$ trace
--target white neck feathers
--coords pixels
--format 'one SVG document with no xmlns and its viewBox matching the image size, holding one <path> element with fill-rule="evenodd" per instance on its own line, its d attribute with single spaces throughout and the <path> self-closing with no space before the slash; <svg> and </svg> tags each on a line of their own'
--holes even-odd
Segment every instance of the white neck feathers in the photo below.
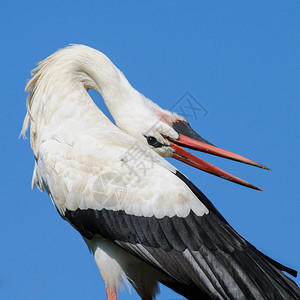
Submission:
<svg viewBox="0 0 300 300">
<path fill-rule="evenodd" d="M 117 115 L 121 106 L 128 105 L 128 99 L 135 100 L 138 93 L 130 84 L 125 77 L 104 54 L 87 46 L 79 45 L 74 45 L 58 51 L 41 62 L 37 68 L 32 71 L 33 78 L 27 84 L 26 89 L 29 93 L 27 100 L 27 114 L 25 118 L 21 134 L 25 135 L 30 120 L 31 130 L 31 139 L 32 147 L 35 148 L 35 145 L 42 131 L 52 126 L 56 128 L 60 126 L 59 122 L 67 123 L 68 119 L 75 123 L 79 126 L 80 122 L 84 117 L 90 121 L 94 118 L 94 125 L 104 124 L 108 126 L 107 118 L 99 110 L 86 91 L 93 88 L 101 94 L 112 115 Z"/>
</svg>

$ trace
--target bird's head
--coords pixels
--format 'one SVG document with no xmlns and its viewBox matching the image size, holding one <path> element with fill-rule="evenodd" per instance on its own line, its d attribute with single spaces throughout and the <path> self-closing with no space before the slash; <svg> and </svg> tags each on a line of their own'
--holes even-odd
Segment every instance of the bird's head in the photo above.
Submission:
<svg viewBox="0 0 300 300">
<path fill-rule="evenodd" d="M 196 168 L 206 172 L 225 179 L 254 189 L 261 190 L 257 187 L 216 167 L 193 155 L 181 147 L 184 147 L 203 152 L 214 155 L 233 160 L 265 169 L 269 169 L 261 164 L 242 156 L 215 146 L 196 133 L 185 119 L 179 115 L 162 109 L 154 103 L 151 107 L 152 113 L 148 118 L 144 118 L 142 127 L 139 130 L 139 140 L 145 143 L 161 156 L 168 157 L 172 157 Z"/>
</svg>

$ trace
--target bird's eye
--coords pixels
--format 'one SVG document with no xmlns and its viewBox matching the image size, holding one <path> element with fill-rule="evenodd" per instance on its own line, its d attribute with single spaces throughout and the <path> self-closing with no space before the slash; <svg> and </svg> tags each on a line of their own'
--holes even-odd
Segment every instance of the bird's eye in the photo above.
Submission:
<svg viewBox="0 0 300 300">
<path fill-rule="evenodd" d="M 158 147 L 162 147 L 164 145 L 160 143 L 155 137 L 151 136 L 145 136 L 147 140 L 147 143 L 152 146 L 158 148 Z"/>
<path fill-rule="evenodd" d="M 157 139 L 155 137 L 149 136 L 151 137 L 147 137 L 147 140 L 148 144 L 153 146 L 157 143 L 158 143 Z"/>
</svg>

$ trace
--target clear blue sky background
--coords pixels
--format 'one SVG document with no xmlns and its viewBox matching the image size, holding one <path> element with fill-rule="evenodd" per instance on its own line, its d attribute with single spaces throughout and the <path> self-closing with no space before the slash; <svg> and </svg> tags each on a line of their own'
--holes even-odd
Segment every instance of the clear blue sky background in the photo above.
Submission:
<svg viewBox="0 0 300 300">
<path fill-rule="evenodd" d="M 154 1 L 149 4 L 142 4 L 138 1 L 73 1 L 6 1 L 2 3 L 0 12 L 1 106 L 1 203 L 0 228 L 1 232 L 0 263 L 0 299 L 104 299 L 104 285 L 93 260 L 79 234 L 58 216 L 47 194 L 29 190 L 34 162 L 29 142 L 18 139 L 26 109 L 24 87 L 35 64 L 57 50 L 71 43 L 82 43 L 98 49 L 106 54 L 125 74 L 134 87 L 165 108 L 171 107 L 187 90 L 209 111 L 206 116 L 201 115 L 189 121 L 195 130 L 214 144 L 254 159 L 270 167 L 271 172 L 202 154 L 197 155 L 263 188 L 264 192 L 253 191 L 200 172 L 173 160 L 173 164 L 186 174 L 212 201 L 238 232 L 269 256 L 299 271 L 300 267 L 299 169 L 300 61 L 300 1 L 173 1 L 166 2 Z M 181 299 L 183 298 L 163 287 L 159 299 Z M 125 291 L 119 294 L 119 299 L 138 299 L 137 295 Z M 101 99 L 93 94 L 96 101 Z"/>
</svg>

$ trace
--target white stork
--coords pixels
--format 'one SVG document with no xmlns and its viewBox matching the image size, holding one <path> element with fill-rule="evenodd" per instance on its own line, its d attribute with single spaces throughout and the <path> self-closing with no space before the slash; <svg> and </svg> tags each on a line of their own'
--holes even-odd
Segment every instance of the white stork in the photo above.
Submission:
<svg viewBox="0 0 300 300">
<path fill-rule="evenodd" d="M 300 299 L 300 291 L 297 285 L 281 271 L 285 271 L 295 276 L 297 272 L 280 264 L 260 252 L 237 233 L 227 222 L 209 200 L 181 173 L 160 156 L 174 157 L 202 170 L 252 188 L 256 187 L 209 164 L 183 150 L 180 145 L 261 167 L 265 167 L 248 159 L 213 146 L 194 132 L 186 121 L 178 115 L 162 109 L 133 88 L 123 75 L 105 55 L 86 46 L 74 45 L 58 51 L 40 63 L 33 73 L 33 77 L 28 83 L 26 89 L 29 93 L 27 101 L 27 112 L 22 131 L 24 136 L 30 121 L 30 140 L 35 159 L 35 165 L 32 183 L 49 194 L 59 214 L 80 232 L 92 252 L 107 289 L 107 299 L 115 300 L 117 291 L 123 282 L 132 284 L 142 299 L 153 299 L 158 289 L 157 282 L 162 283 L 189 299 Z M 88 94 L 88 89 L 94 89 L 101 94 L 118 126 L 113 125 L 95 104 Z"/>
</svg>

